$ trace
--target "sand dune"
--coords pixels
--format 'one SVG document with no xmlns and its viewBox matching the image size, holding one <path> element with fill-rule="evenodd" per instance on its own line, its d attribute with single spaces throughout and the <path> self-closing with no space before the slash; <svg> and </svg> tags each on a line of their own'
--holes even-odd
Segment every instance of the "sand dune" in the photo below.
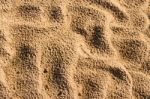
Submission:
<svg viewBox="0 0 150 99">
<path fill-rule="evenodd" d="M 150 0 L 0 0 L 0 99 L 150 99 L 150 23 Z"/>
</svg>

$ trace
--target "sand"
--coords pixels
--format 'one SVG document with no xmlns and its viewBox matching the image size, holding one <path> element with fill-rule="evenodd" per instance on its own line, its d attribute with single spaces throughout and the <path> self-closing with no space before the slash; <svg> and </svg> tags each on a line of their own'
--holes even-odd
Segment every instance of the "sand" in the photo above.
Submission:
<svg viewBox="0 0 150 99">
<path fill-rule="evenodd" d="M 150 0 L 0 0 L 0 99 L 150 99 Z"/>
</svg>

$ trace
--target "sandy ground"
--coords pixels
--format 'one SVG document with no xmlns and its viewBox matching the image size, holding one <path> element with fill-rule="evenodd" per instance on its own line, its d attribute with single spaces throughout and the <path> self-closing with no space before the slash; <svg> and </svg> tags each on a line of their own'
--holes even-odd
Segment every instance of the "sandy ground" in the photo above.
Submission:
<svg viewBox="0 0 150 99">
<path fill-rule="evenodd" d="M 0 99 L 150 99 L 150 21 L 150 0 L 0 0 Z"/>
</svg>

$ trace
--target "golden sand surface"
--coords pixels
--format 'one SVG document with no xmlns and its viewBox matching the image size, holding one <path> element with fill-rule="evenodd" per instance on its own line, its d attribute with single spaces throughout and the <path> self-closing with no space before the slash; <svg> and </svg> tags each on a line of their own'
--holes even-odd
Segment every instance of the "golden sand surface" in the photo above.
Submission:
<svg viewBox="0 0 150 99">
<path fill-rule="evenodd" d="M 0 99 L 150 99 L 150 0 L 0 0 Z"/>
</svg>

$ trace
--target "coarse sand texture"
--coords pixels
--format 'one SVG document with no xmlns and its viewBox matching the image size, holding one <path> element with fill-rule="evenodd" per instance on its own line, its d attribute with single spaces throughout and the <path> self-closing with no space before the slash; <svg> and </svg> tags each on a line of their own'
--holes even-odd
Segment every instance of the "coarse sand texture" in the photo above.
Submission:
<svg viewBox="0 0 150 99">
<path fill-rule="evenodd" d="M 150 99 L 150 0 L 0 0 L 0 99 Z"/>
</svg>

